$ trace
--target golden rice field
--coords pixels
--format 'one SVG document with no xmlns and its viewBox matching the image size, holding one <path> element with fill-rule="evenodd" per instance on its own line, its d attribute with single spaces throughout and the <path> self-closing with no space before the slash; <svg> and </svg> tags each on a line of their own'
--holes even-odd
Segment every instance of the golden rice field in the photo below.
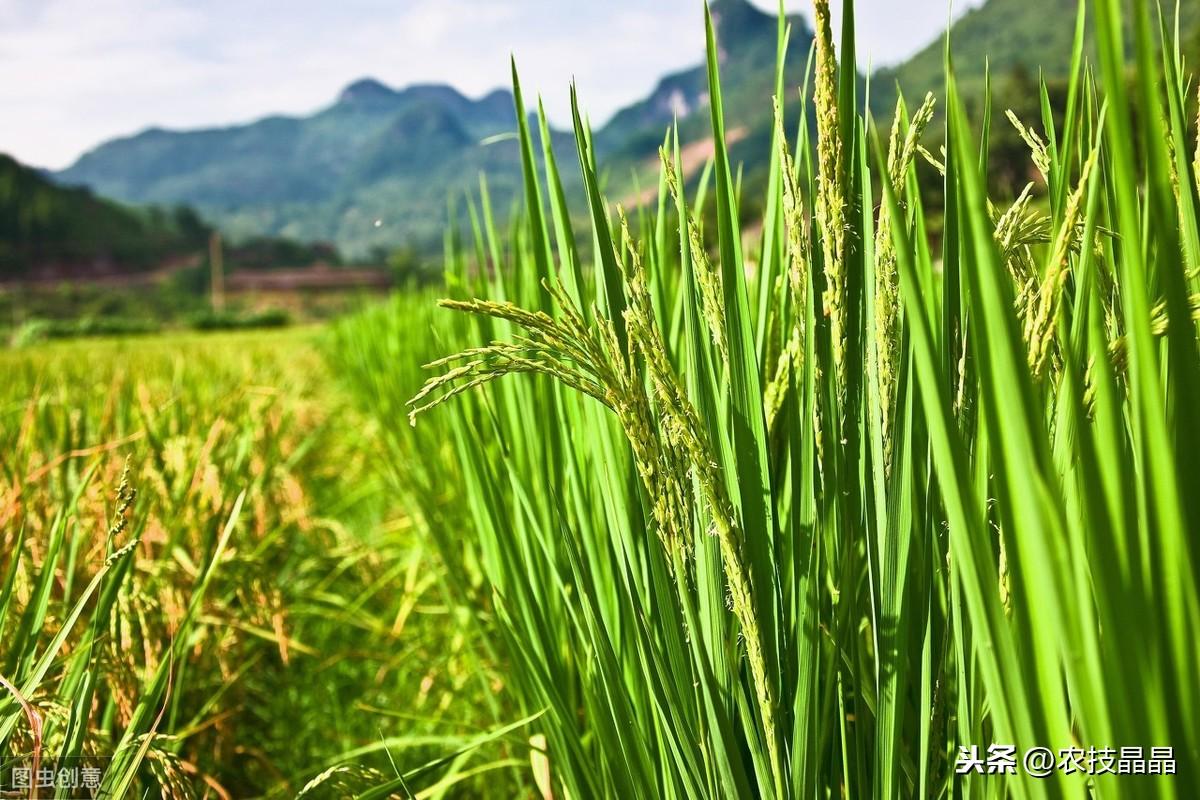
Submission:
<svg viewBox="0 0 1200 800">
<path fill-rule="evenodd" d="M 308 781 L 348 759 L 355 765 L 314 788 L 313 796 L 342 796 L 336 786 L 357 787 L 386 779 L 392 758 L 414 766 L 461 747 L 488 726 L 487 706 L 473 706 L 494 676 L 445 590 L 443 571 L 381 467 L 377 425 L 350 402 L 321 349 L 326 331 L 303 329 L 269 333 L 193 334 L 49 344 L 0 354 L 0 529 L 4 553 L 0 594 L 0 672 L 21 694 L 40 721 L 43 753 L 139 754 L 127 781 L 165 796 L 295 796 Z M 9 694 L 3 733 L 9 753 L 29 753 L 38 742 Z M 116 512 L 125 469 L 133 497 L 123 515 Z M 84 730 L 80 710 L 90 705 Z"/>
</svg>

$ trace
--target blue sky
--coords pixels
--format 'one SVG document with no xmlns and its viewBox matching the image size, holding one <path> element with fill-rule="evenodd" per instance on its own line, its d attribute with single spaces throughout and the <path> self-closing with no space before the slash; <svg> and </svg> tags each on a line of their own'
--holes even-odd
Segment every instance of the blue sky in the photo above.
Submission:
<svg viewBox="0 0 1200 800">
<path fill-rule="evenodd" d="M 449 82 L 472 96 L 508 83 L 508 55 L 515 52 L 528 93 L 542 92 L 552 120 L 567 119 L 567 84 L 575 76 L 583 101 L 595 123 L 648 92 L 661 74 L 700 62 L 703 43 L 701 4 L 693 0 L 322 0 L 0 0 L 0 150 L 30 164 L 58 168 L 103 140 L 154 125 L 184 128 L 243 122 L 270 113 L 308 113 L 331 102 L 341 88 L 358 77 L 372 76 L 397 87 L 416 82 Z M 937 36 L 951 11 L 947 0 L 857 0 L 860 57 L 877 65 L 898 61 Z M 787 0 L 788 10 L 809 13 L 812 0 Z M 954 0 L 955 14 L 981 0 Z M 773 10 L 773 0 L 753 0 L 756 5 Z"/>
</svg>

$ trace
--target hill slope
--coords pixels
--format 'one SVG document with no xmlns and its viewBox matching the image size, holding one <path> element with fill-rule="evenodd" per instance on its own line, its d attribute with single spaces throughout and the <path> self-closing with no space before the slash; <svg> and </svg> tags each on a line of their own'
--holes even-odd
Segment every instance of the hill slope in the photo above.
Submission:
<svg viewBox="0 0 1200 800">
<path fill-rule="evenodd" d="M 0 280 L 36 277 L 31 271 L 81 276 L 134 271 L 158 266 L 164 259 L 194 252 L 204 247 L 209 230 L 191 210 L 132 209 L 96 196 L 86 189 L 58 187 L 34 170 L 0 154 Z"/>
<path fill-rule="evenodd" d="M 1039 71 L 1051 79 L 1069 73 L 1079 0 L 989 0 L 981 6 L 966 13 L 951 26 L 951 39 L 956 74 L 963 89 L 969 93 L 981 93 L 986 64 L 996 82 L 1015 74 L 1026 73 L 1036 78 Z M 875 111 L 890 111 L 895 98 L 894 87 L 899 83 L 909 100 L 917 100 L 929 90 L 941 95 L 944 84 L 943 66 L 945 39 L 940 33 L 922 50 L 902 64 L 877 71 L 873 77 Z M 1188 31 L 1200 26 L 1200 2 L 1182 2 L 1180 8 L 1181 29 Z M 1091 53 L 1091 32 L 1089 26 L 1087 52 Z M 1168 0 L 1163 7 L 1173 7 L 1174 3 Z"/>
</svg>

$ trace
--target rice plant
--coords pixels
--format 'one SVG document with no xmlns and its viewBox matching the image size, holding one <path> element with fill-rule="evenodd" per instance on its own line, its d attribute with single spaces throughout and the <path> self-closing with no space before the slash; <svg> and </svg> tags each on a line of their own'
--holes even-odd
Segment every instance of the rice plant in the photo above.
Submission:
<svg viewBox="0 0 1200 800">
<path fill-rule="evenodd" d="M 415 793 L 475 792 L 483 784 L 511 795 L 513 762 L 492 730 L 519 718 L 493 694 L 494 666 L 443 585 L 443 572 L 410 513 L 393 500 L 371 449 L 373 426 L 352 408 L 321 353 L 323 332 L 298 330 L 64 342 L 0 351 L 0 575 L 0 792 L 20 786 L 13 771 L 70 768 L 95 770 L 87 784 L 79 771 L 61 792 L 33 785 L 10 796 L 71 797 L 339 797 L 360 793 L 402 773 Z M 415 768 L 450 754 L 454 757 L 421 774 Z"/>
<path fill-rule="evenodd" d="M 676 133 L 665 135 L 657 203 L 623 211 L 608 204 L 585 116 L 573 101 L 583 213 L 568 206 L 544 118 L 536 146 L 513 69 L 526 186 L 523 213 L 502 239 L 492 219 L 486 189 L 469 206 L 470 240 L 447 234 L 447 298 L 432 330 L 444 356 L 409 405 L 417 438 L 405 438 L 395 395 L 370 384 L 391 441 L 420 457 L 419 485 L 457 498 L 469 529 L 467 541 L 440 541 L 450 574 L 482 574 L 482 585 L 458 581 L 463 602 L 477 604 L 508 665 L 504 689 L 530 718 L 525 772 L 544 797 L 1194 797 L 1200 787 L 1200 597 L 1200 462 L 1200 197 L 1187 127 L 1196 101 L 1169 20 L 1148 3 L 1081 2 L 1066 112 L 1017 122 L 1041 180 L 1009 206 L 986 196 L 988 126 L 969 119 L 956 86 L 949 42 L 945 93 L 880 124 L 864 116 L 855 64 L 853 4 L 847 2 L 838 51 L 826 0 L 815 0 L 817 42 L 805 86 L 776 85 L 777 116 L 761 234 L 748 241 L 725 139 L 716 42 L 709 19 L 707 49 L 714 157 L 701 173 L 685 174 Z M 1107 747 L 1173 748 L 1175 776 L 1118 776 Z M 945 226 L 939 248 L 931 243 L 917 178 L 943 181 Z M 990 745 L 1014 746 L 1014 774 L 983 769 Z M 1032 747 L 1049 747 L 1055 767 L 1037 778 L 1021 756 Z M 934 113 L 946 120 L 940 154 L 921 145 Z M 350 374 L 382 373 L 396 365 L 368 355 Z M 1084 58 L 1086 28 L 1095 28 L 1095 64 Z"/>
</svg>

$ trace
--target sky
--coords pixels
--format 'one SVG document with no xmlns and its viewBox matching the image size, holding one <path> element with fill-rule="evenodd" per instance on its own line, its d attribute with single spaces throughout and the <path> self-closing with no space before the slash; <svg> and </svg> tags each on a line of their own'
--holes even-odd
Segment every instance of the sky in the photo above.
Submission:
<svg viewBox="0 0 1200 800">
<path fill-rule="evenodd" d="M 424 82 L 447 82 L 472 97 L 509 84 L 508 58 L 515 53 L 527 96 L 540 91 L 552 122 L 569 121 L 568 81 L 577 79 L 583 104 L 596 125 L 650 91 L 660 76 L 703 60 L 703 17 L 699 0 L 289 0 L 0 0 L 0 150 L 28 164 L 59 169 L 102 141 L 154 126 L 181 129 L 241 123 L 272 113 L 307 114 L 329 104 L 346 84 L 368 75 L 395 87 Z M 861 65 L 895 63 L 921 48 L 944 30 L 950 11 L 950 0 L 856 0 Z M 786 0 L 788 10 L 810 14 L 811 0 Z M 954 0 L 955 15 L 982 0 Z M 774 10 L 778 0 L 752 0 L 759 7 Z"/>
</svg>

